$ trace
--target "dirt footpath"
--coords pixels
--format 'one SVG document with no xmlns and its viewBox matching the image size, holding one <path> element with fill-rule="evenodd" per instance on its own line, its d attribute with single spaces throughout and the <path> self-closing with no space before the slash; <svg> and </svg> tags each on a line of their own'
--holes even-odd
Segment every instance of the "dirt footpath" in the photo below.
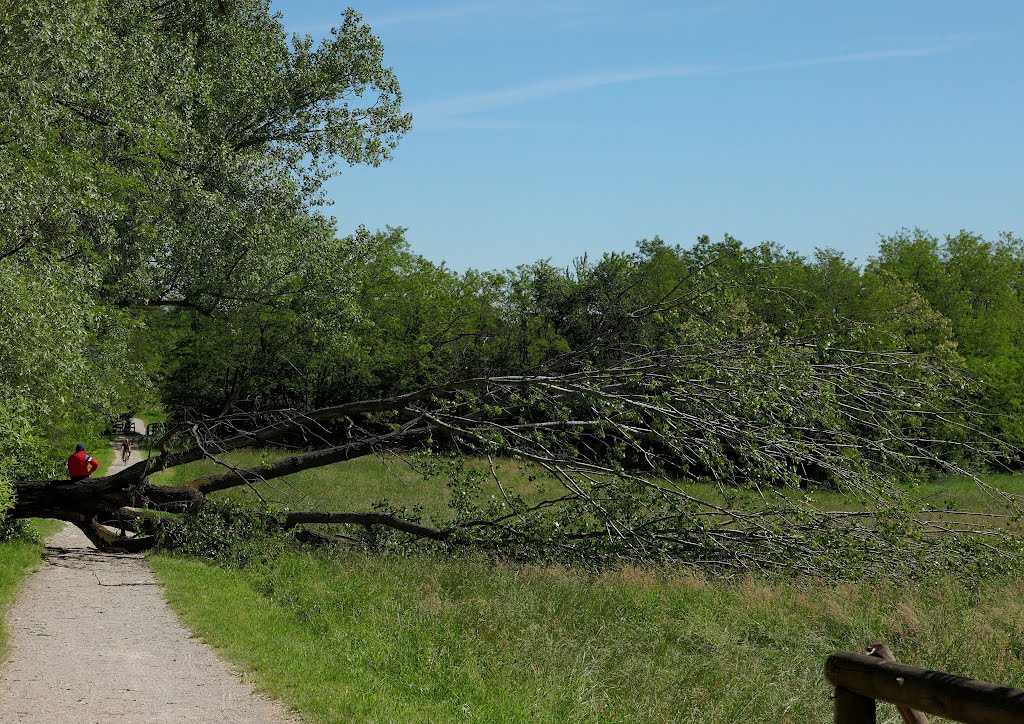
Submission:
<svg viewBox="0 0 1024 724">
<path fill-rule="evenodd" d="M 209 648 L 196 639 L 175 619 L 143 556 L 99 553 L 76 527 L 69 526 L 48 542 L 50 552 L 43 568 L 29 579 L 6 619 L 11 636 L 9 656 L 0 669 L 0 722 L 241 722 L 270 723 L 299 721 L 278 703 L 253 693 Z"/>
</svg>

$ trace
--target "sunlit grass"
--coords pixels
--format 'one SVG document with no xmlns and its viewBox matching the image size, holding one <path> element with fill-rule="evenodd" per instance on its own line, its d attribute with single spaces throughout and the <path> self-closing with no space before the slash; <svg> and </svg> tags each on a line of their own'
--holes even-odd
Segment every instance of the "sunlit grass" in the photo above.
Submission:
<svg viewBox="0 0 1024 724">
<path fill-rule="evenodd" d="M 104 474 L 113 463 L 115 459 L 115 450 L 106 442 L 102 443 L 92 448 L 87 450 L 88 454 L 92 456 L 98 463 L 97 474 L 100 475 Z"/>
<path fill-rule="evenodd" d="M 151 405 L 137 411 L 134 416 L 142 420 L 147 426 L 155 422 L 166 423 L 169 417 L 168 413 L 158 406 Z"/>
<path fill-rule="evenodd" d="M 439 523 L 450 520 L 450 492 L 444 475 L 425 475 L 420 464 L 395 457 L 370 456 L 218 493 L 215 497 L 247 501 L 262 500 L 294 510 L 309 509 L 352 511 L 370 510 L 374 504 L 384 500 L 396 508 L 420 506 L 426 520 Z M 823 488 L 740 490 L 708 484 L 686 482 L 677 484 L 679 489 L 700 500 L 750 510 L 762 509 L 768 503 L 801 502 L 826 511 L 867 509 L 871 503 L 867 499 Z M 1007 512 L 1005 502 L 989 489 L 966 477 L 944 476 L 935 480 L 907 487 L 904 491 L 924 509 L 965 510 L 996 514 Z M 495 471 L 506 493 L 518 495 L 529 503 L 564 494 L 560 484 L 536 466 L 499 458 L 495 463 Z M 176 484 L 204 475 L 228 471 L 209 459 L 153 474 L 150 479 L 157 484 Z M 256 468 L 292 454 L 281 450 L 268 449 L 256 451 L 237 451 L 225 456 L 225 462 L 240 468 Z M 988 474 L 981 477 L 988 486 L 1013 495 L 1024 495 L 1024 475 Z M 486 459 L 472 459 L 465 464 L 483 473 L 481 492 L 483 498 L 500 498 L 502 492 L 493 480 Z"/>
<path fill-rule="evenodd" d="M 391 456 L 381 457 L 369 456 L 248 486 L 243 486 L 216 494 L 216 498 L 249 501 L 263 500 L 295 510 L 308 509 L 355 511 L 370 510 L 374 504 L 384 501 L 397 508 L 421 506 L 425 520 L 438 522 L 450 519 L 449 508 L 450 492 L 444 475 L 428 475 L 415 463 Z M 508 460 L 496 460 L 495 466 L 506 492 L 520 494 L 528 501 L 538 500 L 547 492 L 558 492 L 552 481 L 539 476 L 536 468 Z M 226 472 L 226 468 L 209 459 L 154 474 L 149 479 L 156 484 L 173 485 L 204 475 Z M 279 450 L 233 452 L 224 458 L 231 465 L 242 468 L 257 467 L 290 454 Z M 483 497 L 498 496 L 502 493 L 489 475 L 489 465 L 484 459 L 467 462 L 484 475 L 481 488 Z"/>
<path fill-rule="evenodd" d="M 20 541 L 0 542 L 0 612 L 6 611 L 7 607 L 12 603 L 23 580 L 31 570 L 41 559 L 41 546 Z M 0 660 L 6 652 L 7 640 L 7 634 L 4 628 L 0 628 Z"/>
<path fill-rule="evenodd" d="M 238 571 L 160 554 L 151 560 L 173 604 L 190 627 L 256 676 L 261 685 L 313 721 L 434 721 L 805 722 L 830 720 L 832 706 L 821 668 L 830 652 L 857 649 L 878 638 L 887 640 L 901 660 L 1010 685 L 1024 686 L 1024 585 L 1011 579 L 980 587 L 949 580 L 922 584 L 840 584 L 706 580 L 694 575 L 630 568 L 593 577 L 561 568 L 485 564 L 466 560 L 378 557 L 358 553 L 286 554 L 266 567 Z"/>
<path fill-rule="evenodd" d="M 264 565 L 237 571 L 166 555 L 151 558 L 174 606 L 190 626 L 310 721 L 640 721 L 827 721 L 831 715 L 830 690 L 821 673 L 825 658 L 835 650 L 856 650 L 878 637 L 887 640 L 903 661 L 1012 685 L 1024 685 L 1024 605 L 1019 603 L 1024 585 L 1008 576 L 981 586 L 948 579 L 923 584 L 904 581 L 836 584 L 811 581 L 707 580 L 691 573 L 632 568 L 592 576 L 558 567 L 507 564 L 418 554 L 399 556 L 333 550 L 329 553 L 287 552 Z M 384 498 L 394 507 L 420 505 L 428 522 L 450 521 L 449 492 L 444 476 L 428 476 L 401 459 L 368 457 L 218 494 L 251 501 L 259 494 L 291 509 L 367 510 Z M 948 478 L 910 488 L 909 495 L 931 507 L 985 511 L 996 505 L 990 495 L 969 479 Z M 495 466 L 507 493 L 531 498 L 559 493 L 557 485 L 533 467 L 502 459 Z M 769 490 L 763 494 L 808 502 L 827 510 L 859 508 L 865 504 L 835 491 Z M 696 497 L 757 509 L 761 495 L 690 483 L 681 487 Z M 210 460 L 153 476 L 169 484 L 223 469 Z M 232 453 L 231 465 L 255 467 L 289 454 L 274 450 Z M 1014 494 L 1024 491 L 1020 476 L 988 476 L 986 481 Z M 484 496 L 500 495 L 485 459 L 466 463 L 484 473 Z"/>
</svg>

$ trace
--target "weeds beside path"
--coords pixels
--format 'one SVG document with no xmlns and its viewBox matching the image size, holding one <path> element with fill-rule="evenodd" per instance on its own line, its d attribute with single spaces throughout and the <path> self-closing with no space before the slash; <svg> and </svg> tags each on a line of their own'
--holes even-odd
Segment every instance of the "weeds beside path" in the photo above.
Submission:
<svg viewBox="0 0 1024 724">
<path fill-rule="evenodd" d="M 0 542 L 0 611 L 5 611 L 13 602 L 24 580 L 34 567 L 41 563 L 43 548 L 39 544 L 18 540 Z M 7 632 L 5 627 L 0 626 L 0 662 L 5 657 L 7 648 Z"/>
</svg>

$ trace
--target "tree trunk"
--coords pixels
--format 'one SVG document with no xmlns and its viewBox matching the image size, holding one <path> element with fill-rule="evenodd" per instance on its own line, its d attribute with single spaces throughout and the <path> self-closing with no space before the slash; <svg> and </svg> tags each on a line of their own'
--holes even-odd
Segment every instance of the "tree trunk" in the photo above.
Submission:
<svg viewBox="0 0 1024 724">
<path fill-rule="evenodd" d="M 117 520 L 121 508 L 134 506 L 162 508 L 200 502 L 205 499 L 202 493 L 193 488 L 181 486 L 171 487 L 155 486 L 147 483 L 137 484 L 121 472 L 113 476 L 95 477 L 79 481 L 46 480 L 42 481 L 20 481 L 15 484 L 16 503 L 10 515 L 15 518 L 39 517 L 67 521 L 77 526 L 98 548 L 110 550 L 141 550 L 149 544 L 142 539 L 112 537 L 101 527 L 104 523 Z"/>
</svg>

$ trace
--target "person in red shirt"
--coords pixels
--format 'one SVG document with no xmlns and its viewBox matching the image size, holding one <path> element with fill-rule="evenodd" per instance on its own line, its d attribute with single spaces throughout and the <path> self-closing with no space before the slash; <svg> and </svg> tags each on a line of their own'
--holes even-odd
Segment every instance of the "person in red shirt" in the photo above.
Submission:
<svg viewBox="0 0 1024 724">
<path fill-rule="evenodd" d="M 91 456 L 86 453 L 84 444 L 79 443 L 76 447 L 76 452 L 68 458 L 67 464 L 69 477 L 71 481 L 79 481 L 89 477 L 98 467 L 98 462 Z"/>
</svg>

